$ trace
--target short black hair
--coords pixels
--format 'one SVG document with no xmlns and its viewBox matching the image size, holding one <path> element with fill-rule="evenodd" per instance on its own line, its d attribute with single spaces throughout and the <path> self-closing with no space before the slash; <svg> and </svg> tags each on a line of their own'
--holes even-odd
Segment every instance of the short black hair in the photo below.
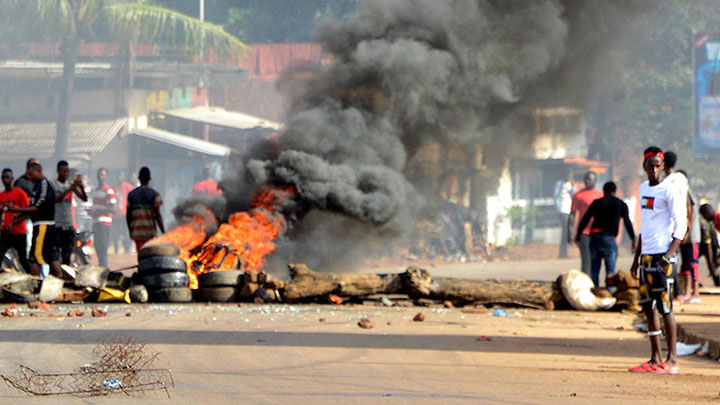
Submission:
<svg viewBox="0 0 720 405">
<path fill-rule="evenodd" d="M 665 169 L 670 169 L 674 168 L 677 161 L 677 154 L 671 151 L 668 151 L 664 153 Z"/>
<path fill-rule="evenodd" d="M 3 174 L 7 172 L 11 173 L 11 174 L 13 173 L 12 169 L 8 168 L 4 168 L 2 171 Z"/>
<path fill-rule="evenodd" d="M 603 190 L 604 194 L 608 195 L 613 193 L 616 192 L 617 188 L 616 184 L 614 182 L 610 181 L 608 182 L 606 182 L 603 186 Z"/>
<path fill-rule="evenodd" d="M 26 168 L 28 168 L 28 170 L 33 163 L 37 163 L 37 159 L 35 158 L 31 158 L 27 160 L 26 164 Z"/>
<path fill-rule="evenodd" d="M 30 163 L 27 168 L 27 169 L 32 170 L 34 170 L 42 172 L 42 167 L 39 163 L 33 162 L 35 163 Z"/>
<path fill-rule="evenodd" d="M 658 153 L 662 153 L 662 150 L 659 148 L 655 146 L 651 146 L 647 148 L 646 148 L 644 152 L 643 151 L 643 156 L 647 155 L 648 153 L 652 153 L 653 155 L 657 155 Z"/>
<path fill-rule="evenodd" d="M 142 167 L 139 171 L 138 178 L 141 182 L 145 182 L 150 180 L 151 178 L 150 169 L 147 167 Z"/>
<path fill-rule="evenodd" d="M 57 164 L 57 169 L 60 169 L 62 167 L 69 167 L 69 166 L 68 162 L 64 160 L 59 160 Z"/>
<path fill-rule="evenodd" d="M 106 173 L 108 172 L 106 168 L 105 167 L 101 167 L 97 170 L 97 174 L 98 176 L 101 172 L 105 171 Z"/>
<path fill-rule="evenodd" d="M 707 203 L 700 206 L 699 210 L 702 214 L 702 212 L 714 213 L 714 210 L 711 204 L 707 204 Z"/>
</svg>

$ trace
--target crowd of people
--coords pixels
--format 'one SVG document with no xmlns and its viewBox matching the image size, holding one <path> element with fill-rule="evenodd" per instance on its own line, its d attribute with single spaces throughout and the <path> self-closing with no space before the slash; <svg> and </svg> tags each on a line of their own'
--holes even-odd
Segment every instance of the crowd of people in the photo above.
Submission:
<svg viewBox="0 0 720 405">
<path fill-rule="evenodd" d="M 642 166 L 648 179 L 638 187 L 641 222 L 637 236 L 630 218 L 628 204 L 616 197 L 617 185 L 612 182 L 605 183 L 601 192 L 596 187 L 596 175 L 590 171 L 584 175 L 584 189 L 575 192 L 571 176 L 559 182 L 556 188 L 556 203 L 564 228 L 560 249 L 560 257 L 567 256 L 567 245 L 574 242 L 579 246 L 582 271 L 591 278 L 596 287 L 600 287 L 600 274 L 603 261 L 607 277 L 615 273 L 618 251 L 617 240 L 622 220 L 634 253 L 630 274 L 639 280 L 640 304 L 648 320 L 648 335 L 651 345 L 651 359 L 629 370 L 633 372 L 649 372 L 661 374 L 678 374 L 676 351 L 676 328 L 673 312 L 673 304 L 699 304 L 700 258 L 705 255 L 710 275 L 716 285 L 720 285 L 716 230 L 720 230 L 720 213 L 716 213 L 710 204 L 702 204 L 689 185 L 688 173 L 676 169 L 677 155 L 671 151 L 663 152 L 659 147 L 645 149 Z M 660 350 L 661 328 L 660 317 L 662 315 L 668 349 L 667 359 L 662 360 Z"/>
<path fill-rule="evenodd" d="M 99 266 L 108 267 L 108 251 L 112 242 L 117 253 L 120 245 L 127 252 L 131 251 L 130 240 L 134 241 L 137 251 L 146 242 L 156 236 L 158 229 L 164 233 L 164 225 L 161 213 L 162 199 L 159 193 L 149 186 L 151 178 L 150 171 L 147 167 L 140 168 L 135 185 L 127 181 L 123 172 L 118 173 L 116 186 L 109 185 L 107 168 L 98 168 L 96 175 L 97 184 L 93 187 L 88 176 L 70 168 L 68 161 L 57 162 L 57 174 L 53 180 L 48 179 L 37 159 L 28 159 L 24 173 L 16 180 L 10 167 L 1 171 L 4 191 L 0 192 L 0 207 L 2 214 L 0 229 L 0 258 L 4 257 L 8 250 L 13 249 L 21 268 L 34 275 L 43 275 L 43 266 L 53 276 L 62 277 L 62 264 L 71 264 L 71 255 L 77 241 L 78 232 L 91 232 Z"/>
</svg>

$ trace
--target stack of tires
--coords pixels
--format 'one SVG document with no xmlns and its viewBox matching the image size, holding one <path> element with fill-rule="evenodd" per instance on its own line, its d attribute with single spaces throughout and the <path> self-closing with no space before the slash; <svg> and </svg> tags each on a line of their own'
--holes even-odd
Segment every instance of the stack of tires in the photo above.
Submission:
<svg viewBox="0 0 720 405">
<path fill-rule="evenodd" d="M 235 302 L 238 298 L 238 289 L 241 284 L 243 271 L 227 270 L 229 271 L 219 271 L 199 274 L 198 279 L 199 288 L 194 291 L 194 298 L 196 302 Z"/>
<path fill-rule="evenodd" d="M 143 248 L 138 253 L 139 264 L 136 282 L 145 286 L 147 290 L 150 302 L 170 302 L 183 303 L 192 301 L 192 291 L 189 287 L 189 279 L 186 262 L 179 258 L 180 250 L 172 244 L 154 244 Z"/>
</svg>

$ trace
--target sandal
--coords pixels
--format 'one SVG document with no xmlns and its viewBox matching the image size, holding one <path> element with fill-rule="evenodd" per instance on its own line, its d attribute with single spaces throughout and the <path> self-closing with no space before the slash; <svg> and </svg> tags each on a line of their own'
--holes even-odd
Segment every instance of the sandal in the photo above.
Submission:
<svg viewBox="0 0 720 405">
<path fill-rule="evenodd" d="M 655 365 L 651 365 L 647 362 L 643 362 L 643 363 L 637 366 L 631 367 L 628 371 L 636 373 L 641 373 L 652 372 L 653 368 L 658 367 Z"/>
<path fill-rule="evenodd" d="M 650 371 L 651 372 L 655 374 L 662 374 L 677 375 L 679 372 L 679 368 L 677 365 L 673 367 L 669 366 L 666 362 L 662 362 L 662 363 L 652 367 Z"/>
</svg>

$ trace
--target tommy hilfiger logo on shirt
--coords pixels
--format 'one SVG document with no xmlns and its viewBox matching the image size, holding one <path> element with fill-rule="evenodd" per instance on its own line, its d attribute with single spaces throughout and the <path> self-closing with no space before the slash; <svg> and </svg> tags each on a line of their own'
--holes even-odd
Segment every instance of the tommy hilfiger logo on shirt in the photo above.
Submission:
<svg viewBox="0 0 720 405">
<path fill-rule="evenodd" d="M 654 210 L 654 201 L 655 197 L 647 197 L 643 196 L 641 199 L 641 208 L 643 209 L 647 209 Z"/>
</svg>

